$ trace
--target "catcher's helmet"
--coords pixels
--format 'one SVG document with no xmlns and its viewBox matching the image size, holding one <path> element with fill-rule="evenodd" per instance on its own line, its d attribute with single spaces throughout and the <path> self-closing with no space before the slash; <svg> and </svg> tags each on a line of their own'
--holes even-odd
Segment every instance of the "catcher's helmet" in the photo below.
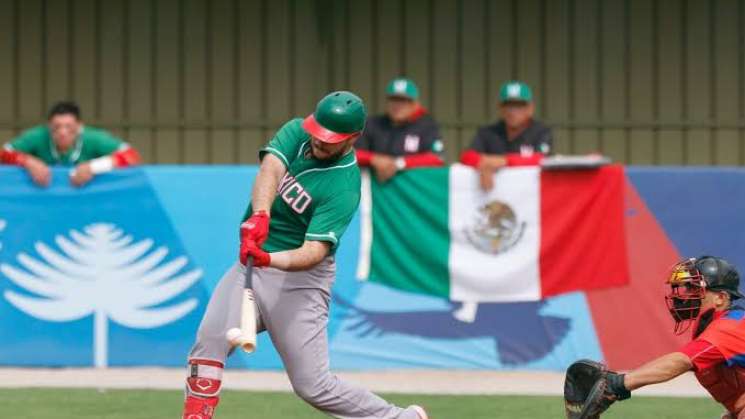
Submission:
<svg viewBox="0 0 745 419">
<path fill-rule="evenodd" d="M 691 322 L 699 317 L 702 301 L 705 296 L 706 291 L 716 291 L 728 293 L 732 300 L 744 297 L 739 291 L 739 274 L 736 268 L 725 260 L 721 258 L 710 256 L 701 256 L 682 261 L 673 266 L 670 276 L 666 282 L 671 286 L 671 291 L 666 297 L 668 308 L 676 323 L 675 331 L 680 334 L 687 329 Z"/>
<path fill-rule="evenodd" d="M 730 294 L 732 300 L 744 297 L 739 291 L 740 276 L 737 270 L 732 264 L 721 258 L 710 256 L 701 256 L 695 260 L 694 266 L 703 277 L 706 284 L 706 288 L 710 290 L 725 291 Z"/>
<path fill-rule="evenodd" d="M 315 112 L 304 119 L 302 126 L 306 132 L 324 142 L 329 143 L 340 143 L 360 133 L 364 129 L 367 113 L 363 101 L 353 93 L 346 91 L 337 91 L 329 94 L 318 102 Z"/>
</svg>

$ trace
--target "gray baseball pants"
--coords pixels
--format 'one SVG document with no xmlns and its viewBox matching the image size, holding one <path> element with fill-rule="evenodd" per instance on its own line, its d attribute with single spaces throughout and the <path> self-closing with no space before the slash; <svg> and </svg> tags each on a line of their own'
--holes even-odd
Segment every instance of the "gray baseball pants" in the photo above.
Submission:
<svg viewBox="0 0 745 419">
<path fill-rule="evenodd" d="M 402 409 L 387 402 L 371 392 L 344 382 L 329 371 L 327 327 L 331 287 L 335 278 L 335 264 L 332 257 L 328 257 L 309 271 L 297 272 L 288 272 L 272 268 L 253 268 L 253 286 L 257 310 L 257 331 L 267 331 L 284 364 L 295 393 L 312 406 L 331 416 L 346 419 L 417 419 L 419 415 L 412 409 Z M 214 291 L 197 333 L 197 340 L 188 357 L 224 362 L 232 350 L 225 337 L 226 330 L 239 326 L 245 267 L 237 263 L 225 273 Z"/>
</svg>

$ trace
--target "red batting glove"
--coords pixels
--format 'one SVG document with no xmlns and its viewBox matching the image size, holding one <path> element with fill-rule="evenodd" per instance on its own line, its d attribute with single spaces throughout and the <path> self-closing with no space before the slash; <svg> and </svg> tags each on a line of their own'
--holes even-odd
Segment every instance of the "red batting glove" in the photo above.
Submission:
<svg viewBox="0 0 745 419">
<path fill-rule="evenodd" d="M 248 257 L 253 258 L 253 267 L 266 267 L 270 265 L 271 259 L 270 254 L 262 250 L 255 242 L 251 241 L 244 241 L 241 243 L 240 256 L 240 260 L 243 265 L 246 265 Z"/>
<path fill-rule="evenodd" d="M 264 211 L 258 211 L 246 220 L 240 227 L 240 234 L 241 242 L 254 241 L 259 246 L 263 245 L 267 238 L 269 230 L 270 216 Z"/>
</svg>

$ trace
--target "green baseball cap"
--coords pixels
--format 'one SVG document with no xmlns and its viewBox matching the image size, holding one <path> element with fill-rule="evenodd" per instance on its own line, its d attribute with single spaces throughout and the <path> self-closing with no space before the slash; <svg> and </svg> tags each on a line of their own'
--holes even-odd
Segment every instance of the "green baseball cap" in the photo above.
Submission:
<svg viewBox="0 0 745 419">
<path fill-rule="evenodd" d="M 530 88 L 526 83 L 520 81 L 516 81 L 509 81 L 503 84 L 500 89 L 499 96 L 500 102 L 532 102 L 532 92 Z"/>
<path fill-rule="evenodd" d="M 402 97 L 407 98 L 413 100 L 417 100 L 419 96 L 419 90 L 416 84 L 410 79 L 400 77 L 402 78 L 396 78 L 389 82 L 386 89 L 386 95 L 390 97 Z"/>
</svg>

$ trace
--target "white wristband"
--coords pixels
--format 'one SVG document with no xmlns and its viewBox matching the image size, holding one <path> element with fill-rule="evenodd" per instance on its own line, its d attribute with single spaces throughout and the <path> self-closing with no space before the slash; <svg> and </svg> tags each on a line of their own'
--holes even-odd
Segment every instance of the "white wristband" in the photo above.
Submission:
<svg viewBox="0 0 745 419">
<path fill-rule="evenodd" d="M 92 174 L 97 174 L 109 172 L 113 170 L 114 164 L 113 160 L 111 156 L 103 156 L 90 161 L 90 166 Z"/>
<path fill-rule="evenodd" d="M 396 170 L 402 170 L 406 168 L 406 162 L 404 157 L 399 157 L 395 159 Z"/>
</svg>

